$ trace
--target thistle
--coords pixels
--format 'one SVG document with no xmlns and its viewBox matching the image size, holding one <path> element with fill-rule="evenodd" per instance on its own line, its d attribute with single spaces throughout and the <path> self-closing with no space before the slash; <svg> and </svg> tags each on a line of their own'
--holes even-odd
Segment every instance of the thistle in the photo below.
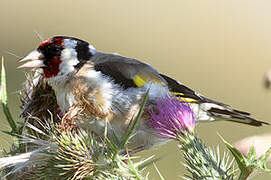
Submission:
<svg viewBox="0 0 271 180">
<path fill-rule="evenodd" d="M 46 141 L 30 134 L 26 134 L 20 138 L 20 142 L 24 144 L 28 152 L 8 157 L 0 158 L 0 169 L 5 170 L 3 177 L 10 179 L 18 178 L 23 179 L 68 179 L 72 180 L 87 179 L 114 179 L 118 180 L 135 179 L 146 179 L 148 178 L 141 175 L 141 169 L 146 166 L 145 162 L 149 160 L 149 159 L 134 164 L 128 154 L 118 153 L 121 151 L 112 145 L 116 143 L 105 138 L 97 137 L 90 132 L 79 129 L 76 133 L 68 131 L 60 131 L 52 125 L 43 125 L 49 132 L 44 132 L 29 123 L 25 125 L 37 134 L 40 134 L 47 137 Z"/>
<path fill-rule="evenodd" d="M 185 160 L 185 164 L 186 168 L 191 174 L 191 176 L 186 175 L 186 179 L 233 179 L 234 175 L 234 172 L 232 168 L 232 163 L 229 162 L 229 158 L 225 154 L 221 160 L 219 153 L 214 153 L 211 149 L 206 147 L 203 143 L 196 135 L 194 131 L 195 127 L 195 122 L 192 111 L 188 104 L 181 101 L 175 97 L 170 96 L 166 96 L 162 98 L 157 100 L 157 109 L 149 111 L 153 120 L 147 123 L 150 127 L 156 132 L 158 137 L 173 139 L 179 141 L 179 149 L 183 152 Z"/>
<path fill-rule="evenodd" d="M 150 110 L 150 114 L 152 118 L 152 120 L 148 122 L 149 127 L 151 127 L 160 137 L 165 138 L 174 139 L 178 139 L 179 135 L 183 134 L 187 131 L 189 132 L 193 132 L 194 131 L 195 123 L 192 110 L 191 109 L 187 103 L 181 103 L 176 97 L 172 97 L 167 95 L 167 96 L 157 100 L 157 107 L 156 111 L 152 109 Z"/>
</svg>

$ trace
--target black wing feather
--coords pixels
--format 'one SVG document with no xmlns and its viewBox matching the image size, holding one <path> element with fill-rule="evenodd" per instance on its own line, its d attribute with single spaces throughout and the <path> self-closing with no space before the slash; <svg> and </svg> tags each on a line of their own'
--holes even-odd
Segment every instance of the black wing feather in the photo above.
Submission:
<svg viewBox="0 0 271 180">
<path fill-rule="evenodd" d="M 181 93 L 184 95 L 177 95 L 180 96 L 187 98 L 191 98 L 196 100 L 200 100 L 200 101 L 202 100 L 200 96 L 197 96 L 193 90 L 179 83 L 175 80 L 163 74 L 160 74 L 160 76 L 161 76 L 165 79 L 168 84 L 169 90 L 173 92 Z"/>
<path fill-rule="evenodd" d="M 125 89 L 133 87 L 137 87 L 133 80 L 129 78 L 128 78 L 121 73 L 122 72 L 117 70 L 117 69 L 114 65 L 114 63 L 100 63 L 95 65 L 94 68 L 96 71 L 100 71 L 105 75 L 110 77 L 113 81 L 121 86 Z"/>
<path fill-rule="evenodd" d="M 199 102 L 200 103 L 212 103 L 224 106 L 229 106 L 221 102 L 204 97 L 197 94 L 191 89 L 181 84 L 175 80 L 163 74 L 160 74 L 160 76 L 161 76 L 167 81 L 170 91 L 184 94 L 182 95 L 177 95 L 177 96 L 185 98 L 191 98 Z"/>
</svg>

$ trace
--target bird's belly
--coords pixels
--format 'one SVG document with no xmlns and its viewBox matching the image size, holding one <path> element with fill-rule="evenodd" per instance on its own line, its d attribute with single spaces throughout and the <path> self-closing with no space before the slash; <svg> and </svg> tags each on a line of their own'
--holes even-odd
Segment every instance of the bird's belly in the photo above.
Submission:
<svg viewBox="0 0 271 180">
<path fill-rule="evenodd" d="M 129 139 L 128 147 L 130 150 L 137 149 L 137 148 L 150 149 L 151 147 L 163 144 L 169 141 L 168 139 L 160 138 L 157 137 L 154 133 L 146 124 L 146 120 L 144 119 L 140 119 L 135 130 L 133 135 L 132 135 L 130 141 Z M 88 120 L 83 122 L 78 122 L 79 127 L 93 132 L 99 136 L 104 136 L 106 123 L 105 121 L 99 118 L 97 118 L 91 117 L 93 118 L 88 118 Z M 109 139 L 113 140 L 113 133 L 117 136 L 120 141 L 124 136 L 126 136 L 129 129 L 128 125 L 124 125 L 124 123 L 123 122 L 116 119 L 112 119 L 108 124 L 106 130 L 107 128 L 107 133 L 106 133 L 109 138 Z"/>
<path fill-rule="evenodd" d="M 64 113 L 68 111 L 69 109 L 74 103 L 75 96 L 71 93 L 70 94 L 69 88 L 60 88 L 56 90 L 55 89 L 56 99 L 57 97 L 57 102 L 60 107 L 62 112 Z"/>
</svg>

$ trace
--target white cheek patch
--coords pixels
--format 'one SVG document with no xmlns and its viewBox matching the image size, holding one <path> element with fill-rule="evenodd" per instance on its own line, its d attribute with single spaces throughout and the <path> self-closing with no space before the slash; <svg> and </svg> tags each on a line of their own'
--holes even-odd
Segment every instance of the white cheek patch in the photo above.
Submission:
<svg viewBox="0 0 271 180">
<path fill-rule="evenodd" d="M 68 39 L 64 39 L 64 48 L 75 48 L 77 44 L 78 43 L 74 40 Z"/>
<path fill-rule="evenodd" d="M 77 53 L 75 49 L 77 42 L 75 40 L 65 39 L 64 42 L 64 49 L 61 54 L 61 59 L 62 61 L 59 68 L 60 68 L 61 72 L 60 70 L 61 75 L 63 75 L 71 72 L 74 71 L 74 66 L 78 64 L 79 62 L 78 58 L 77 57 Z"/>
</svg>

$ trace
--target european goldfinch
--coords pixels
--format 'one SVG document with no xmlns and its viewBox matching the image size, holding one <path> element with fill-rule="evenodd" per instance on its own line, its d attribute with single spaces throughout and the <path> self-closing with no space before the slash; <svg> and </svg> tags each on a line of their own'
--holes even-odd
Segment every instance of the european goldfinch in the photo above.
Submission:
<svg viewBox="0 0 271 180">
<path fill-rule="evenodd" d="M 201 121 L 227 120 L 255 126 L 260 126 L 267 123 L 259 121 L 249 117 L 249 113 L 233 109 L 229 105 L 204 97 L 170 77 L 159 72 L 150 65 L 134 59 L 114 54 L 109 54 L 100 52 L 87 42 L 73 37 L 57 36 L 40 43 L 39 47 L 20 60 L 20 62 L 26 62 L 18 68 L 41 68 L 45 79 L 55 92 L 57 103 L 60 107 L 63 113 L 68 113 L 72 118 L 73 114 L 81 114 L 77 117 L 76 124 L 81 127 L 86 128 L 99 135 L 104 135 L 105 119 L 110 123 L 109 133 L 114 131 L 117 136 L 121 136 L 127 131 L 127 127 L 135 117 L 139 109 L 146 92 L 149 88 L 149 95 L 146 106 L 146 112 L 149 106 L 155 106 L 156 99 L 163 96 L 168 93 L 177 96 L 182 101 L 188 102 L 192 109 L 196 120 Z M 165 142 L 156 136 L 153 132 L 147 125 L 148 115 L 143 115 L 138 124 L 136 129 L 136 133 L 131 140 L 132 147 L 143 147 L 147 149 L 157 144 Z"/>
</svg>

